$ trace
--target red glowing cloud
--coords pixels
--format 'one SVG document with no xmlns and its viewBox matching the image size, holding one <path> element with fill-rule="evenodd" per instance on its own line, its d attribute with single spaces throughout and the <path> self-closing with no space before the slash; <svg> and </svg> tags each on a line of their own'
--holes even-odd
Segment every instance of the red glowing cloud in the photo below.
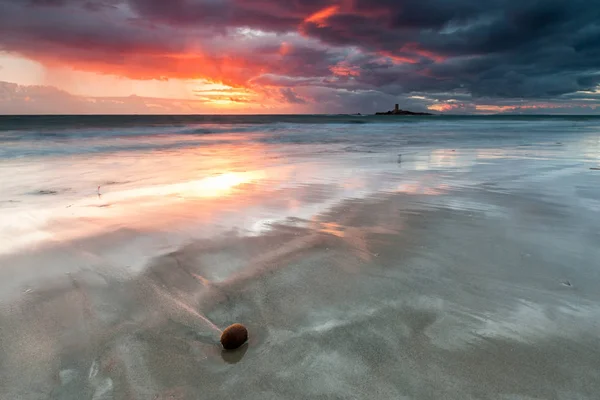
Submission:
<svg viewBox="0 0 600 400">
<path fill-rule="evenodd" d="M 336 5 L 332 6 L 329 6 L 311 15 L 304 19 L 304 23 L 313 23 L 320 27 L 326 26 L 326 20 L 330 17 L 335 14 L 339 11 L 340 7 Z"/>
</svg>

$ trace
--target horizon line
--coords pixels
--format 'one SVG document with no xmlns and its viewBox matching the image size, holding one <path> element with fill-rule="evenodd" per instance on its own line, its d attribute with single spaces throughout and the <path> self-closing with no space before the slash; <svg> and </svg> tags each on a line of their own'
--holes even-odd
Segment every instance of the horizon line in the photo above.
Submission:
<svg viewBox="0 0 600 400">
<path fill-rule="evenodd" d="M 226 114 L 222 113 L 216 114 L 203 114 L 199 113 L 179 114 L 126 113 L 119 113 L 107 114 L 97 113 L 75 114 L 49 113 L 25 114 L 6 114 L 0 113 L 0 117 L 92 117 L 97 116 L 112 117 L 116 116 L 159 117 L 167 117 L 222 116 L 240 117 L 257 116 L 318 116 L 323 117 L 342 116 L 380 117 L 384 119 L 411 118 L 418 117 L 464 117 L 468 116 L 473 117 L 506 116 L 543 116 L 547 117 L 571 116 L 600 117 L 600 114 L 578 114 L 556 113 L 552 114 L 522 113 L 491 113 L 487 114 L 481 113 L 473 114 L 435 113 L 429 113 L 429 115 L 377 115 L 374 113 L 302 113 L 286 114 L 282 113 L 266 114 Z"/>
</svg>

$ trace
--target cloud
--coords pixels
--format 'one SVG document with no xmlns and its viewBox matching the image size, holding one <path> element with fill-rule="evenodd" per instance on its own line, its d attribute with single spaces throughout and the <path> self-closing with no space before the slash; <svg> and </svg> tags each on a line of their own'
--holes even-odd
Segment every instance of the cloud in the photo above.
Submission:
<svg viewBox="0 0 600 400">
<path fill-rule="evenodd" d="M 258 92 L 274 90 L 281 101 L 294 104 L 307 104 L 314 101 L 334 102 L 336 98 L 344 104 L 358 107 L 411 98 L 415 93 L 427 94 L 432 106 L 457 93 L 470 96 L 464 107 L 448 102 L 446 107 L 436 106 L 441 111 L 473 111 L 473 104 L 487 104 L 506 99 L 543 103 L 576 101 L 568 95 L 596 90 L 600 80 L 600 3 L 586 0 L 390 0 L 298 0 L 285 2 L 271 0 L 0 0 L 0 50 L 22 55 L 48 65 L 65 64 L 78 69 L 139 79 L 200 78 Z M 245 102 L 245 96 L 232 99 Z"/>
<path fill-rule="evenodd" d="M 169 99 L 136 96 L 116 97 L 94 97 L 78 96 L 51 86 L 33 85 L 29 86 L 0 81 L 0 114 L 191 114 L 220 112 L 218 106 L 224 103 L 241 107 L 234 110 L 238 113 L 256 113 L 265 109 L 273 109 L 273 112 L 281 112 L 286 110 L 276 109 L 273 104 L 254 103 L 251 97 L 245 97 L 234 94 L 225 95 L 212 93 L 207 93 L 197 100 Z"/>
<path fill-rule="evenodd" d="M 295 93 L 293 89 L 289 88 L 280 88 L 280 93 L 283 98 L 287 103 L 296 104 L 305 104 L 308 102 L 307 101 L 300 97 Z"/>
<path fill-rule="evenodd" d="M 386 110 L 394 103 L 399 103 L 401 108 L 419 111 L 429 111 L 457 114 L 492 114 L 501 113 L 524 114 L 547 113 L 570 114 L 588 114 L 600 112 L 600 92 L 584 92 L 563 96 L 550 100 L 525 102 L 521 100 L 490 98 L 473 98 L 469 93 L 424 93 L 404 95 L 387 94 L 374 90 L 361 90 L 351 91 L 323 86 L 300 86 L 293 88 L 274 87 L 264 88 L 259 92 L 245 89 L 213 89 L 196 91 L 197 100 L 155 98 L 138 96 L 114 97 L 97 97 L 77 96 L 51 86 L 34 85 L 28 86 L 0 81 L 0 114 L 190 114 L 224 112 L 232 112 L 232 106 L 235 113 L 324 113 L 373 113 L 380 110 Z M 225 110 L 218 107 L 227 104 Z"/>
</svg>

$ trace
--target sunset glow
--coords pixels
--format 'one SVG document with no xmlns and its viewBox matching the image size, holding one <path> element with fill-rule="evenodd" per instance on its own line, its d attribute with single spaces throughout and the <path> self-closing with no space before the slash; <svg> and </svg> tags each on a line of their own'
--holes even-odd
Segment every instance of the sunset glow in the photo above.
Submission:
<svg viewBox="0 0 600 400">
<path fill-rule="evenodd" d="M 0 113 L 156 113 L 255 113 L 376 112 L 398 102 L 401 108 L 446 113 L 563 112 L 596 112 L 598 103 L 600 76 L 585 35 L 593 31 L 594 13 L 581 9 L 580 33 L 552 34 L 562 38 L 556 49 L 578 48 L 577 52 L 567 56 L 571 63 L 561 63 L 564 57 L 541 43 L 547 36 L 531 35 L 529 25 L 516 18 L 520 15 L 543 15 L 543 8 L 529 10 L 518 2 L 508 2 L 502 10 L 477 5 L 449 7 L 440 1 L 408 3 L 345 1 L 296 2 L 288 7 L 273 1 L 234 1 L 227 5 L 218 1 L 178 2 L 166 8 L 160 0 L 91 0 L 82 5 L 63 2 L 0 0 L 0 82 L 3 94 L 0 100 Z M 501 36 L 509 31 L 524 44 L 516 47 L 512 39 Z M 538 57 L 523 48 L 550 49 Z M 493 41 L 480 31 L 488 29 L 499 34 Z M 566 20 L 572 14 L 560 13 Z"/>
</svg>

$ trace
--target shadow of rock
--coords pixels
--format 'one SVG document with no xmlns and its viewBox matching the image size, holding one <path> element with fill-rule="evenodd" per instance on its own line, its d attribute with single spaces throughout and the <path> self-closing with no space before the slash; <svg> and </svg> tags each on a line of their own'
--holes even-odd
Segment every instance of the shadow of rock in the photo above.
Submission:
<svg viewBox="0 0 600 400">
<path fill-rule="evenodd" d="M 221 355 L 224 361 L 229 364 L 235 364 L 241 361 L 244 357 L 248 349 L 249 345 L 250 344 L 246 343 L 239 348 L 235 350 L 222 350 Z"/>
</svg>

